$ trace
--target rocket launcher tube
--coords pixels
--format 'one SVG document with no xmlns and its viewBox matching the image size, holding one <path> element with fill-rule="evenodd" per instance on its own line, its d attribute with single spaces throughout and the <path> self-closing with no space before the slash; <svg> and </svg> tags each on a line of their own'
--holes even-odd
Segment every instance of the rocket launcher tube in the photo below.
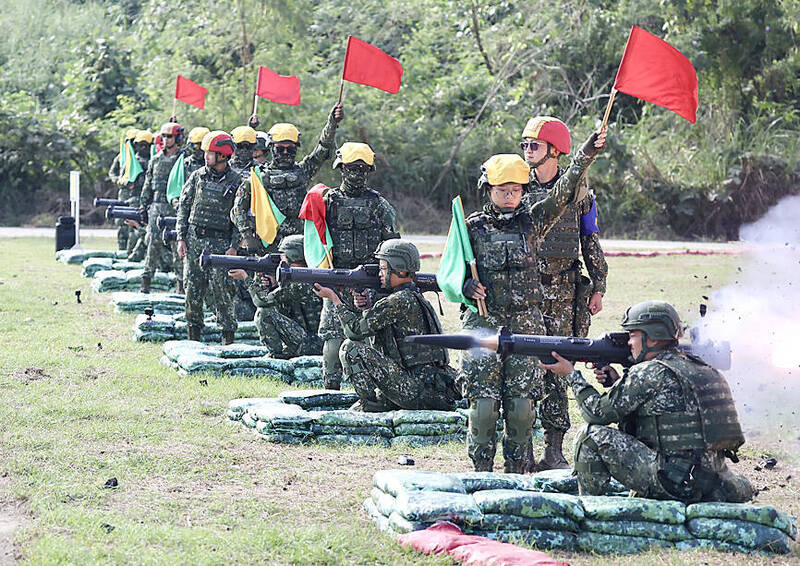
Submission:
<svg viewBox="0 0 800 566">
<path fill-rule="evenodd" d="M 156 220 L 156 225 L 159 230 L 170 229 L 175 229 L 177 221 L 177 217 L 171 216 L 165 216 L 159 215 Z"/>
<path fill-rule="evenodd" d="M 137 221 L 140 225 L 146 225 L 148 222 L 148 216 L 146 210 L 133 207 L 122 207 L 110 206 L 106 211 L 105 215 L 107 219 L 117 218 Z"/>
<path fill-rule="evenodd" d="M 165 246 L 170 246 L 172 242 L 177 242 L 177 231 L 173 229 L 165 228 L 162 230 L 162 234 L 161 238 Z"/>
<path fill-rule="evenodd" d="M 292 281 L 307 283 L 317 283 L 325 287 L 341 287 L 359 289 L 369 288 L 376 289 L 381 289 L 382 285 L 379 276 L 379 266 L 375 264 L 366 264 L 353 269 L 330 269 L 291 267 L 287 265 L 279 267 L 277 278 L 279 285 Z M 434 273 L 416 273 L 416 284 L 421 292 L 432 291 L 436 292 L 440 290 Z"/>
<path fill-rule="evenodd" d="M 203 269 L 218 268 L 222 268 L 227 270 L 234 269 L 242 269 L 246 271 L 263 273 L 274 277 L 276 270 L 282 261 L 281 254 L 273 253 L 263 257 L 247 256 L 232 256 L 220 254 L 213 254 L 205 249 L 200 257 L 200 264 Z"/>
<path fill-rule="evenodd" d="M 121 207 L 129 206 L 125 200 L 114 199 L 98 198 L 93 199 L 93 204 L 95 207 L 106 206 L 123 206 Z"/>
</svg>

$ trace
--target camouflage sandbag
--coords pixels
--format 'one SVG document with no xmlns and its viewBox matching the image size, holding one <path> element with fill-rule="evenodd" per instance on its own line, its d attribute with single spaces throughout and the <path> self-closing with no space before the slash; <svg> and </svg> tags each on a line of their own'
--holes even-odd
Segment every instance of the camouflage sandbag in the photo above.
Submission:
<svg viewBox="0 0 800 566">
<path fill-rule="evenodd" d="M 405 435 L 395 436 L 391 439 L 391 446 L 412 447 L 417 447 L 444 444 L 450 442 L 465 442 L 465 434 L 445 434 L 447 435 L 433 436 Z"/>
<path fill-rule="evenodd" d="M 543 531 L 564 531 L 579 532 L 582 528 L 577 522 L 565 517 L 545 517 L 533 518 L 510 515 L 484 513 L 482 521 L 480 525 L 475 526 L 475 528 L 483 531 L 504 531 L 527 530 L 531 529 Z"/>
<path fill-rule="evenodd" d="M 483 514 L 476 504 L 472 496 L 467 494 L 441 491 L 403 491 L 396 496 L 396 512 L 409 521 L 431 523 L 442 520 L 454 522 L 458 524 L 478 524 L 482 520 Z"/>
<path fill-rule="evenodd" d="M 303 441 L 309 441 L 313 438 L 313 434 L 309 430 L 305 430 L 301 427 L 291 427 L 278 425 L 274 425 L 273 422 L 256 420 L 254 428 L 262 435 L 271 435 L 296 439 Z M 243 420 L 249 416 L 253 413 L 247 412 L 243 415 Z"/>
<path fill-rule="evenodd" d="M 202 350 L 205 346 L 201 343 L 185 340 L 174 340 L 165 342 L 162 346 L 162 353 L 172 360 L 176 360 L 181 354 L 190 351 L 197 351 Z"/>
<path fill-rule="evenodd" d="M 466 472 L 462 473 L 451 474 L 461 481 L 467 493 L 472 493 L 478 491 L 503 489 L 518 490 L 530 490 L 530 485 L 528 476 L 519 474 L 488 472 Z"/>
<path fill-rule="evenodd" d="M 130 271 L 136 269 L 144 269 L 144 262 L 138 262 L 128 261 L 124 259 L 113 259 L 112 269 L 120 271 Z"/>
<path fill-rule="evenodd" d="M 347 392 L 335 390 L 321 389 L 314 389 L 310 390 L 284 391 L 279 396 L 280 400 L 285 403 L 289 403 L 298 405 L 306 409 L 321 407 L 340 409 L 344 409 L 349 407 L 358 400 L 358 395 L 352 392 Z"/>
<path fill-rule="evenodd" d="M 127 279 L 126 272 L 110 270 L 102 270 L 95 273 L 93 277 L 90 285 L 93 292 L 100 293 L 115 291 L 126 289 Z"/>
<path fill-rule="evenodd" d="M 379 426 L 391 429 L 391 417 L 384 413 L 367 413 L 345 410 L 334 410 L 325 412 L 313 413 L 315 424 L 321 425 L 328 425 L 350 427 Z"/>
<path fill-rule="evenodd" d="M 111 270 L 114 259 L 112 258 L 89 258 L 82 262 L 82 269 L 81 273 L 83 277 L 92 278 L 96 272 L 106 270 Z"/>
<path fill-rule="evenodd" d="M 508 530 L 478 531 L 474 532 L 475 535 L 482 536 L 494 540 L 511 543 L 522 543 L 533 546 L 538 549 L 551 550 L 557 549 L 570 551 L 575 549 L 576 545 L 576 534 L 568 531 L 552 531 L 533 529 L 524 529 L 520 530 Z"/>
<path fill-rule="evenodd" d="M 257 377 L 261 378 L 266 377 L 286 382 L 286 376 L 283 374 L 275 372 L 267 368 L 253 367 L 245 367 L 241 368 L 228 368 L 223 371 L 224 375 L 239 377 Z"/>
<path fill-rule="evenodd" d="M 643 552 L 651 548 L 674 548 L 674 543 L 665 540 L 641 537 L 623 536 L 584 531 L 577 534 L 576 541 L 578 550 L 585 552 L 606 554 L 610 553 L 617 554 L 630 554 Z"/>
<path fill-rule="evenodd" d="M 394 412 L 393 421 L 394 426 L 409 424 L 425 424 L 432 423 L 451 424 L 449 423 L 464 424 L 468 420 L 460 413 L 453 411 L 421 410 L 398 410 Z"/>
<path fill-rule="evenodd" d="M 520 492 L 520 491 L 500 489 L 474 492 L 473 496 L 478 506 L 483 513 L 511 515 L 534 518 L 545 517 L 565 517 L 577 522 L 583 521 L 584 512 L 578 497 L 566 494 L 554 493 Z"/>
<path fill-rule="evenodd" d="M 679 541 L 694 538 L 684 525 L 667 524 L 645 521 L 622 520 L 610 521 L 600 521 L 592 519 L 585 519 L 582 524 L 582 530 L 591 532 L 659 539 L 671 541 Z"/>
<path fill-rule="evenodd" d="M 694 518 L 687 521 L 687 528 L 696 538 L 716 540 L 740 545 L 751 549 L 783 554 L 790 553 L 790 538 L 781 530 L 760 524 L 734 519 Z"/>
<path fill-rule="evenodd" d="M 273 405 L 278 401 L 273 398 L 240 398 L 229 401 L 228 406 L 228 413 L 231 414 L 237 415 L 237 421 L 243 415 L 245 411 L 253 407 L 261 405 Z"/>
<path fill-rule="evenodd" d="M 123 256 L 118 256 L 116 252 L 105 250 L 92 250 L 70 249 L 56 251 L 56 260 L 66 264 L 81 264 L 88 259 L 93 258 L 106 258 L 127 257 L 127 253 Z"/>
<path fill-rule="evenodd" d="M 299 436 L 283 433 L 265 433 L 261 432 L 261 438 L 271 443 L 288 444 L 293 444 L 297 445 L 307 443 L 309 437 Z"/>
<path fill-rule="evenodd" d="M 419 436 L 438 436 L 450 434 L 466 434 L 466 429 L 465 425 L 458 423 L 405 423 L 394 426 L 395 435 L 400 436 L 406 435 Z"/>
<path fill-rule="evenodd" d="M 795 540 L 797 533 L 796 519 L 769 506 L 760 506 L 744 504 L 717 502 L 706 502 L 689 505 L 686 510 L 686 516 L 687 520 L 698 518 L 736 519 L 753 523 L 757 523 L 780 530 Z"/>
<path fill-rule="evenodd" d="M 305 425 L 306 430 L 310 431 L 313 420 L 312 415 L 297 405 L 286 404 L 280 403 L 267 403 L 259 404 L 248 407 L 247 412 L 253 413 L 256 419 L 260 421 L 269 422 L 276 426 L 286 426 L 299 427 Z"/>
<path fill-rule="evenodd" d="M 389 520 L 388 516 L 384 515 L 377 509 L 375 504 L 371 498 L 368 498 L 364 501 L 363 506 L 368 515 L 372 518 L 380 530 L 385 532 L 389 530 Z"/>
<path fill-rule="evenodd" d="M 373 502 L 378 511 L 383 515 L 388 517 L 392 513 L 396 511 L 395 497 L 382 491 L 376 487 L 373 487 L 370 494 Z"/>
<path fill-rule="evenodd" d="M 680 551 L 684 551 L 697 549 L 706 550 L 711 550 L 723 552 L 732 552 L 750 554 L 758 551 L 737 544 L 709 539 L 702 539 L 694 538 L 688 540 L 675 542 L 675 547 Z"/>
<path fill-rule="evenodd" d="M 578 494 L 578 482 L 576 477 L 571 469 L 554 469 L 535 473 L 531 476 L 531 480 L 534 490 L 550 492 L 556 492 Z"/>
<path fill-rule="evenodd" d="M 443 473 L 414 470 L 378 470 L 373 476 L 373 485 L 382 491 L 396 497 L 401 493 L 409 491 L 438 491 L 465 494 L 464 486 L 458 479 Z"/>
<path fill-rule="evenodd" d="M 154 314 L 153 316 L 149 317 L 143 314 L 138 314 L 134 320 L 134 327 L 144 331 L 169 331 L 171 334 L 174 330 L 175 322 L 172 316 L 163 314 Z"/>
<path fill-rule="evenodd" d="M 375 435 L 341 434 L 331 434 L 329 435 L 317 435 L 313 438 L 320 444 L 327 445 L 342 445 L 379 446 L 388 447 L 389 443 L 388 439 L 384 437 Z"/>
<path fill-rule="evenodd" d="M 402 534 L 414 531 L 426 529 L 432 525 L 432 522 L 409 521 L 397 512 L 392 512 L 389 517 L 389 526 L 395 533 Z"/>
<path fill-rule="evenodd" d="M 235 343 L 227 345 L 219 345 L 209 346 L 205 351 L 212 355 L 227 359 L 262 357 L 268 354 L 269 350 L 263 346 L 257 346 L 240 343 Z M 273 362 L 284 360 L 272 360 Z M 279 367 L 274 368 L 279 370 Z"/>
<path fill-rule="evenodd" d="M 135 341 L 140 342 L 162 343 L 168 340 L 174 339 L 174 333 L 167 331 L 144 330 L 137 328 L 133 328 L 132 334 Z"/>
<path fill-rule="evenodd" d="M 255 428 L 258 423 L 253 414 L 246 412 L 242 414 L 240 419 L 242 423 L 249 428 Z"/>
<path fill-rule="evenodd" d="M 291 377 L 291 383 L 300 386 L 320 386 L 323 384 L 322 371 L 321 366 L 316 367 L 306 367 L 294 368 Z M 341 382 L 343 386 L 349 383 L 346 379 Z"/>
<path fill-rule="evenodd" d="M 602 521 L 614 521 L 618 520 L 635 521 L 647 521 L 660 523 L 680 525 L 685 522 L 685 504 L 678 501 L 664 501 L 634 497 L 585 496 L 581 496 L 580 500 L 583 506 L 587 518 Z"/>
<path fill-rule="evenodd" d="M 179 367 L 189 373 L 222 373 L 229 365 L 228 361 L 224 359 L 206 354 L 201 351 L 189 351 L 179 354 L 175 361 L 178 363 Z"/>
<path fill-rule="evenodd" d="M 316 435 L 346 435 L 369 436 L 378 436 L 386 438 L 392 438 L 391 430 L 387 427 L 374 426 L 354 427 L 347 427 L 332 425 L 319 425 L 313 424 L 310 430 Z"/>
</svg>

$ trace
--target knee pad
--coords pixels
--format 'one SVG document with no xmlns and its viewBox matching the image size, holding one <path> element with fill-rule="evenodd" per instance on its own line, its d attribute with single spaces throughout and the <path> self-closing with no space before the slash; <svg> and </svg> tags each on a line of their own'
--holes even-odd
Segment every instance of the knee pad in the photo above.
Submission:
<svg viewBox="0 0 800 566">
<path fill-rule="evenodd" d="M 497 421 L 499 414 L 499 401 L 488 398 L 473 399 L 470 403 L 470 412 L 469 421 L 470 433 L 475 443 L 481 445 L 489 444 L 495 440 Z"/>
<path fill-rule="evenodd" d="M 515 397 L 504 400 L 506 435 L 507 440 L 516 444 L 523 444 L 527 442 L 531 434 L 532 427 L 536 417 L 536 412 L 533 400 L 528 398 Z"/>
</svg>

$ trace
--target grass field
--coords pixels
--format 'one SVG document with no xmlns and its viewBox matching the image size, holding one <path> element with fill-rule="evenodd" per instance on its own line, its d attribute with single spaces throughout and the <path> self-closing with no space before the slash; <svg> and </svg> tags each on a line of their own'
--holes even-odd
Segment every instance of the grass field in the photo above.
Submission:
<svg viewBox="0 0 800 566">
<path fill-rule="evenodd" d="M 361 508 L 375 470 L 394 467 L 399 454 L 411 454 L 418 470 L 463 471 L 471 469 L 463 445 L 414 449 L 298 447 L 268 444 L 250 432 L 227 423 L 223 415 L 230 398 L 275 395 L 289 386 L 264 379 L 209 378 L 204 386 L 197 377 L 182 377 L 159 363 L 160 345 L 134 343 L 131 337 L 132 316 L 114 314 L 107 304 L 110 296 L 92 294 L 78 267 L 55 263 L 49 238 L 0 240 L 5 260 L 0 263 L 0 478 L 0 525 L 20 523 L 14 534 L 14 553 L 23 564 L 451 564 L 448 559 L 426 558 L 400 548 L 396 542 L 377 531 Z M 739 260 L 735 256 L 610 258 L 609 292 L 591 334 L 615 330 L 625 306 L 649 298 L 663 298 L 674 302 L 683 316 L 691 321 L 705 295 L 728 282 Z M 743 451 L 744 456 L 735 469 L 750 476 L 762 490 L 756 501 L 800 516 L 800 454 L 796 421 L 789 434 L 763 430 Z M 629 557 L 607 557 L 551 552 L 574 565 L 615 564 L 800 564 L 797 547 L 787 558 L 704 553 L 653 552 Z M 456 306 L 444 302 L 446 331 L 458 329 Z M 765 454 L 780 461 L 773 470 L 754 471 Z M 84 247 L 112 248 L 111 239 L 84 242 Z M 424 260 L 423 271 L 435 270 L 436 260 Z M 118 488 L 104 488 L 108 479 L 117 478 Z M 82 304 L 76 303 L 75 290 L 82 290 Z"/>
</svg>

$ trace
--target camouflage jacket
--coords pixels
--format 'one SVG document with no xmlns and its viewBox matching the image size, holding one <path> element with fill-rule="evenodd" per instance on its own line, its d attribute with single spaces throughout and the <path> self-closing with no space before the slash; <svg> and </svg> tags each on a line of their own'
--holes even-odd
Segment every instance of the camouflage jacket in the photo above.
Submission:
<svg viewBox="0 0 800 566">
<path fill-rule="evenodd" d="M 185 178 L 188 179 L 193 172 L 199 169 L 205 165 L 204 156 L 202 152 L 198 153 L 192 152 L 188 152 L 184 160 Z"/>
<path fill-rule="evenodd" d="M 212 230 L 217 238 L 230 240 L 230 247 L 234 248 L 238 245 L 239 239 L 230 220 L 229 215 L 236 189 L 240 182 L 240 176 L 229 167 L 220 173 L 205 166 L 193 172 L 185 184 L 180 197 L 177 215 L 176 229 L 179 240 L 186 240 L 190 224 Z"/>
<path fill-rule="evenodd" d="M 108 177 L 113 183 L 117 184 L 120 177 L 122 173 L 120 165 L 119 153 L 114 158 L 108 171 Z"/>
<path fill-rule="evenodd" d="M 405 342 L 405 337 L 414 334 L 441 333 L 441 325 L 434 309 L 412 283 L 408 283 L 393 290 L 391 294 L 379 300 L 370 308 L 360 314 L 349 309 L 344 302 L 335 307 L 336 313 L 342 324 L 345 335 L 352 340 L 364 340 L 370 337 L 373 347 L 396 362 L 405 369 L 424 364 L 435 364 L 443 366 L 449 362 L 446 349 Z"/>
<path fill-rule="evenodd" d="M 312 180 L 322 165 L 331 155 L 338 123 L 329 116 L 314 150 L 303 158 L 300 162 L 281 167 L 270 161 L 258 166 L 265 189 L 269 194 L 275 205 L 286 217 L 279 228 L 275 242 L 279 242 L 284 236 L 303 233 L 303 223 L 298 217 L 301 206 Z M 255 237 L 255 222 L 251 211 L 251 187 L 249 174 L 245 173 L 236 197 L 232 215 L 235 224 L 243 237 Z"/>
<path fill-rule="evenodd" d="M 152 204 L 159 205 L 159 212 L 171 215 L 174 211 L 167 201 L 166 196 L 167 184 L 171 170 L 180 152 L 176 152 L 173 156 L 168 156 L 161 150 L 149 162 L 146 171 L 144 183 L 142 187 L 140 199 L 140 205 L 146 207 Z"/>
<path fill-rule="evenodd" d="M 322 299 L 313 293 L 313 285 L 305 283 L 290 282 L 273 289 L 268 279 L 261 274 L 257 273 L 253 276 L 248 276 L 245 283 L 253 299 L 253 303 L 260 308 L 274 308 L 281 314 L 300 324 L 307 333 L 311 335 L 317 334 L 322 306 Z"/>
<path fill-rule="evenodd" d="M 146 173 L 139 174 L 134 183 L 129 183 L 119 188 L 117 198 L 131 203 L 132 206 L 139 206 L 139 199 L 146 176 Z M 147 171 L 149 164 L 149 154 L 142 155 L 140 154 L 136 154 L 137 159 L 142 167 L 143 171 Z"/>
</svg>

